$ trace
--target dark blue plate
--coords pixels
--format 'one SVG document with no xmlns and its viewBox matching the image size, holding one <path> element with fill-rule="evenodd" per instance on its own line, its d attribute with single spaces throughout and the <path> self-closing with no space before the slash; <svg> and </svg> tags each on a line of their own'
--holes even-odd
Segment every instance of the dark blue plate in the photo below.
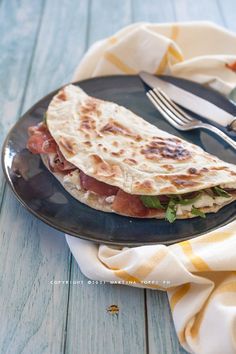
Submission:
<svg viewBox="0 0 236 354">
<path fill-rule="evenodd" d="M 67 193 L 53 175 L 45 168 L 38 155 L 32 155 L 25 147 L 27 139 L 27 128 L 41 121 L 44 113 L 55 92 L 53 92 L 38 102 L 19 120 L 9 133 L 4 145 L 2 157 L 3 168 L 8 182 L 17 198 L 27 209 L 44 222 L 61 231 L 75 236 L 97 242 L 104 243 L 126 245 L 140 245 L 156 243 L 168 244 L 197 236 L 226 224 L 233 220 L 236 215 L 236 203 L 226 206 L 216 214 L 208 214 L 206 219 L 197 218 L 186 220 L 178 220 L 171 224 L 164 220 L 131 218 L 98 211 L 80 203 Z M 111 76 L 86 80 L 78 83 L 87 93 L 96 97 L 113 101 L 130 109 L 151 123 L 168 132 L 181 137 L 202 147 L 207 151 L 216 155 L 220 158 L 231 163 L 236 163 L 235 153 L 232 149 L 216 136 L 203 131 L 183 132 L 177 131 L 165 121 L 148 100 L 145 94 L 146 87 L 137 76 Z M 193 91 L 196 90 L 201 91 L 200 85 L 181 79 L 171 78 L 172 82 L 176 83 Z M 210 89 L 202 88 L 202 93 L 214 101 L 219 95 Z M 229 110 L 229 101 L 222 98 L 217 100 L 222 108 Z"/>
</svg>

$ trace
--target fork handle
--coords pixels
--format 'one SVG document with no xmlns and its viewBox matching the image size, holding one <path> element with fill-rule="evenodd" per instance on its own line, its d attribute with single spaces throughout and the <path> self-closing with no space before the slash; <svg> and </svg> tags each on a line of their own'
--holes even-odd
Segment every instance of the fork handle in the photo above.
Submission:
<svg viewBox="0 0 236 354">
<path fill-rule="evenodd" d="M 219 136 L 224 140 L 231 146 L 236 150 L 236 142 L 227 135 L 224 133 L 219 129 L 214 126 L 207 124 L 203 124 L 205 123 L 201 124 L 201 127 L 206 129 L 215 133 Z"/>
</svg>

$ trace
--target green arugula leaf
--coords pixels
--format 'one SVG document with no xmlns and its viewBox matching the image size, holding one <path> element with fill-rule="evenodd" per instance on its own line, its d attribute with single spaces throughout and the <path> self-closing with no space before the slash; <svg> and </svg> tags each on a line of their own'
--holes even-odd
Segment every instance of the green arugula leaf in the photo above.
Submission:
<svg viewBox="0 0 236 354">
<path fill-rule="evenodd" d="M 206 218 L 206 217 L 205 213 L 201 211 L 193 206 L 191 212 L 193 215 L 200 216 L 202 218 Z"/>
<path fill-rule="evenodd" d="M 143 203 L 145 207 L 159 209 L 165 209 L 165 208 L 161 203 L 158 197 L 156 196 L 141 196 L 140 198 Z"/>
<path fill-rule="evenodd" d="M 171 223 L 173 223 L 175 221 L 176 217 L 176 202 L 175 200 L 171 199 L 168 204 L 168 205 L 165 216 L 166 220 L 167 220 Z"/>
<path fill-rule="evenodd" d="M 178 201 L 178 204 L 185 205 L 193 204 L 195 202 L 202 196 L 202 193 L 199 193 L 199 194 L 194 197 L 195 198 L 189 199 L 182 199 Z"/>
<path fill-rule="evenodd" d="M 219 187 L 213 187 L 214 192 L 219 196 L 227 198 L 229 198 L 232 196 L 228 193 L 223 189 Z"/>
</svg>

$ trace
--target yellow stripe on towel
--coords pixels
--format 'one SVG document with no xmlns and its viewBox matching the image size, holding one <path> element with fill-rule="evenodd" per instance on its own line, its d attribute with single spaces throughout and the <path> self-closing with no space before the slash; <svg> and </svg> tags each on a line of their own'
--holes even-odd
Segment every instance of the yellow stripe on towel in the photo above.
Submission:
<svg viewBox="0 0 236 354">
<path fill-rule="evenodd" d="M 167 253 L 167 249 L 160 249 L 162 250 L 158 250 L 155 254 L 150 257 L 135 270 L 135 274 L 133 275 L 130 274 L 126 271 L 121 269 L 111 268 L 116 276 L 120 278 L 125 281 L 138 283 L 142 283 L 145 279 L 154 269 L 165 257 Z M 159 289 L 165 290 L 167 289 L 160 285 L 157 285 L 156 288 Z M 152 288 L 156 286 L 152 284 Z"/>
<path fill-rule="evenodd" d="M 164 71 L 167 65 L 168 59 L 168 52 L 169 48 L 168 48 L 161 61 L 158 67 L 158 68 L 155 73 L 158 75 L 161 75 Z"/>
<path fill-rule="evenodd" d="M 163 248 L 164 249 L 159 250 L 153 255 L 150 257 L 142 264 L 136 269 L 135 273 L 139 278 L 144 279 L 149 275 L 160 262 L 164 259 L 167 254 L 167 249 Z"/>
<path fill-rule="evenodd" d="M 211 269 L 208 265 L 201 257 L 194 253 L 191 245 L 189 241 L 184 241 L 180 243 L 179 244 L 179 245 L 182 249 L 184 253 L 186 256 L 198 271 L 211 271 Z"/>
<path fill-rule="evenodd" d="M 112 53 L 108 52 L 105 53 L 105 58 L 112 64 L 115 66 L 121 71 L 127 74 L 135 74 L 135 70 L 130 67 L 120 60 L 117 56 Z"/>
<path fill-rule="evenodd" d="M 209 243 L 220 242 L 224 241 L 229 238 L 235 236 L 235 230 L 232 230 L 228 231 L 217 231 L 212 234 L 207 236 L 203 236 L 192 241 L 195 243 L 196 241 L 196 244 L 201 243 Z"/>
<path fill-rule="evenodd" d="M 181 53 L 179 52 L 171 45 L 170 47 L 169 45 L 169 48 L 168 53 L 169 53 L 174 57 L 176 58 L 178 62 L 183 61 L 184 58 L 183 57 Z"/>
<path fill-rule="evenodd" d="M 155 73 L 158 75 L 163 74 L 164 71 L 167 65 L 170 53 L 177 61 L 183 61 L 183 56 L 174 48 L 172 44 L 170 44 L 167 49 L 157 69 Z M 170 39 L 174 41 L 176 40 L 179 32 L 179 28 L 177 25 L 173 25 L 172 27 Z"/>
<path fill-rule="evenodd" d="M 202 321 L 203 320 L 206 309 L 212 298 L 213 297 L 216 295 L 227 292 L 235 292 L 236 294 L 236 281 L 232 281 L 221 285 L 214 291 L 205 303 L 203 307 L 199 313 L 197 314 L 193 325 L 190 332 L 191 332 L 192 337 L 195 338 L 198 336 Z"/>
<path fill-rule="evenodd" d="M 182 343 L 186 342 L 185 333 L 185 329 L 184 329 L 178 333 L 178 337 L 181 344 L 184 344 Z"/>
<path fill-rule="evenodd" d="M 236 295 L 236 281 L 231 281 L 233 282 L 230 282 L 220 285 L 218 289 L 216 290 L 215 294 L 219 294 L 227 292 L 235 292 Z"/>
<path fill-rule="evenodd" d="M 174 41 L 176 40 L 179 33 L 179 29 L 178 25 L 174 24 L 173 26 L 172 24 L 171 34 L 170 38 Z"/>
<path fill-rule="evenodd" d="M 190 288 L 190 283 L 187 283 L 183 285 L 178 287 L 177 291 L 173 294 L 170 300 L 170 305 L 172 312 L 179 301 L 189 292 Z"/>
<path fill-rule="evenodd" d="M 108 38 L 108 40 L 110 44 L 114 44 L 117 43 L 118 39 L 116 37 L 112 36 L 113 37 Z"/>
<path fill-rule="evenodd" d="M 126 282 L 139 283 L 141 282 L 140 279 L 137 278 L 131 275 L 127 272 L 125 270 L 119 269 L 113 269 L 115 275 L 120 278 Z"/>
</svg>

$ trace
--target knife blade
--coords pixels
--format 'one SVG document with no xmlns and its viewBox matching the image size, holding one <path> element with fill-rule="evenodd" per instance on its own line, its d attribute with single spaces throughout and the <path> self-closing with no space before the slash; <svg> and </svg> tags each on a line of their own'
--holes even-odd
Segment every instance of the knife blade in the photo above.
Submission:
<svg viewBox="0 0 236 354">
<path fill-rule="evenodd" d="M 139 75 L 143 82 L 152 88 L 159 88 L 163 90 L 173 101 L 185 108 L 195 113 L 216 123 L 228 128 L 230 130 L 236 131 L 236 117 L 217 106 L 209 101 L 202 98 L 173 84 L 163 80 L 156 76 L 143 71 L 139 73 Z"/>
</svg>

